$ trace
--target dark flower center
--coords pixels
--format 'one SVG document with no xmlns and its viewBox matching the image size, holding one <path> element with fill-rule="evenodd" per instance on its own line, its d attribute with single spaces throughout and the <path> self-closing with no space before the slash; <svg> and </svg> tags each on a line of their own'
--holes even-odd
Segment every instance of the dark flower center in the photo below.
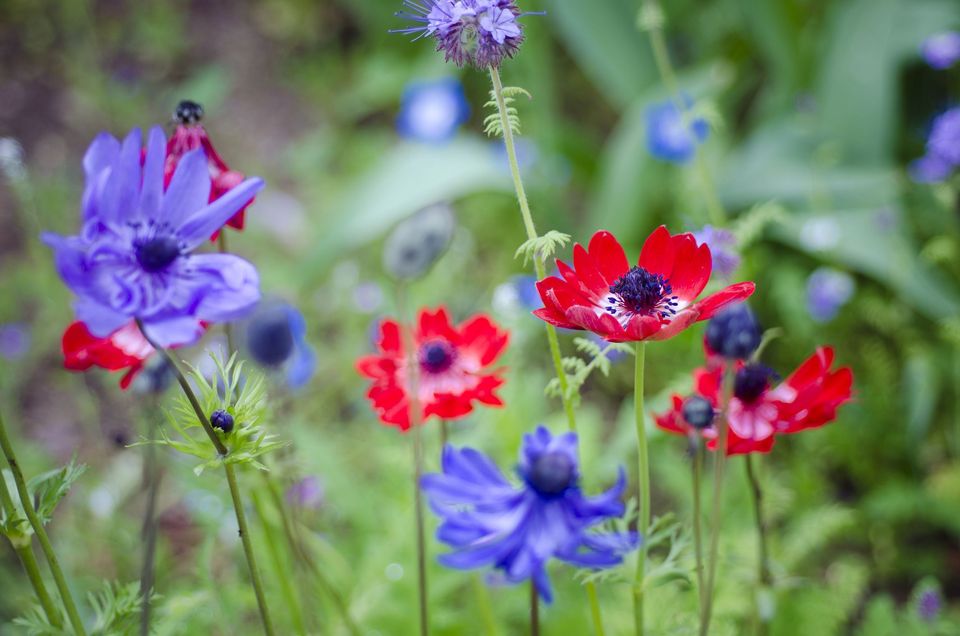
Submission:
<svg viewBox="0 0 960 636">
<path fill-rule="evenodd" d="M 540 494 L 547 496 L 556 496 L 561 494 L 574 484 L 576 477 L 575 464 L 568 454 L 560 452 L 549 452 L 542 455 L 534 461 L 527 477 L 528 484 Z"/>
<path fill-rule="evenodd" d="M 232 415 L 223 409 L 217 409 L 210 415 L 210 422 L 213 427 L 219 429 L 225 433 L 230 433 L 234 427 L 234 419 Z"/>
<path fill-rule="evenodd" d="M 610 292 L 619 296 L 625 309 L 634 314 L 659 314 L 663 319 L 676 314 L 676 296 L 672 296 L 672 288 L 669 282 L 660 274 L 653 274 L 641 267 L 635 266 L 608 288 Z M 604 307 L 609 313 L 617 314 L 616 307 L 612 306 Z"/>
<path fill-rule="evenodd" d="M 744 367 L 737 372 L 734 382 L 734 394 L 742 403 L 750 403 L 756 401 L 769 387 L 770 383 L 770 379 L 774 374 L 772 370 L 765 366 L 757 364 L 752 364 Z"/>
<path fill-rule="evenodd" d="M 715 413 L 713 406 L 708 400 L 700 396 L 695 396 L 688 397 L 684 402 L 682 408 L 682 414 L 685 421 L 693 427 L 701 430 L 707 428 L 712 424 Z"/>
<path fill-rule="evenodd" d="M 180 256 L 180 244 L 175 238 L 167 236 L 159 236 L 135 243 L 135 252 L 138 263 L 146 272 L 155 273 L 165 269 Z"/>
<path fill-rule="evenodd" d="M 456 355 L 455 351 L 446 341 L 432 341 L 424 344 L 420 350 L 419 357 L 420 365 L 426 372 L 435 374 L 444 372 L 452 365 Z"/>
<path fill-rule="evenodd" d="M 177 105 L 174 115 L 175 121 L 181 124 L 195 124 L 200 122 L 204 113 L 203 108 L 199 103 L 189 100 L 183 100 Z"/>
<path fill-rule="evenodd" d="M 741 303 L 725 309 L 713 317 L 708 324 L 705 335 L 708 347 L 713 351 L 727 358 L 744 359 L 750 356 L 758 347 L 762 339 L 762 328 L 753 313 L 746 305 Z"/>
</svg>

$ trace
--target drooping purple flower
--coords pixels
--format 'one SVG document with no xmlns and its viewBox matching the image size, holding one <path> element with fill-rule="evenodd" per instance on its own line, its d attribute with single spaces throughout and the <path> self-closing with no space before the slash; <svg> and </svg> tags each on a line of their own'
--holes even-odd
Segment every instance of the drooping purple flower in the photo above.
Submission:
<svg viewBox="0 0 960 636">
<path fill-rule="evenodd" d="M 398 132 L 404 137 L 418 141 L 433 143 L 444 142 L 453 137 L 459 126 L 465 122 L 469 115 L 469 107 L 462 85 L 454 78 L 444 78 L 439 80 L 412 83 L 405 88 L 401 100 L 401 106 L 397 121 Z"/>
<path fill-rule="evenodd" d="M 459 66 L 471 64 L 479 68 L 498 67 L 504 58 L 513 57 L 523 40 L 522 29 L 518 20 L 522 15 L 514 0 L 403 0 L 405 10 L 398 12 L 397 16 L 417 23 L 419 25 L 392 31 L 402 33 L 416 33 L 418 37 L 434 37 L 437 41 L 437 50 L 444 52 L 446 61 L 452 60 Z"/>
<path fill-rule="evenodd" d="M 932 622 L 936 620 L 940 614 L 942 603 L 940 595 L 937 589 L 933 588 L 927 588 L 922 591 L 917 600 L 917 611 L 920 618 L 927 622 Z"/>
<path fill-rule="evenodd" d="M 829 267 L 820 267 L 811 274 L 807 281 L 807 307 L 811 317 L 817 322 L 828 322 L 836 316 L 841 307 L 849 301 L 855 291 L 855 282 L 849 274 Z"/>
<path fill-rule="evenodd" d="M 231 254 L 194 253 L 264 185 L 260 178 L 247 179 L 216 200 L 208 203 L 211 184 L 204 151 L 200 149 L 184 154 L 166 190 L 163 174 L 167 143 L 160 126 L 150 129 L 146 152 L 141 161 L 141 131 L 135 128 L 122 142 L 102 132 L 89 147 L 83 161 L 86 183 L 82 201 L 83 224 L 79 235 L 65 237 L 45 232 L 42 238 L 54 251 L 57 271 L 76 297 L 75 313 L 93 335 L 104 338 L 135 318 L 142 321 L 149 337 L 162 347 L 194 343 L 203 333 L 201 322 L 226 322 L 245 316 L 259 300 L 259 276 L 251 263 Z"/>
<path fill-rule="evenodd" d="M 646 109 L 646 119 L 647 147 L 651 155 L 664 161 L 680 164 L 686 163 L 694 157 L 698 146 L 707 138 L 709 131 L 708 123 L 702 118 L 693 116 L 690 111 L 692 100 L 685 96 L 684 100 L 685 112 L 681 112 L 676 103 L 669 101 L 654 104 Z"/>
<path fill-rule="evenodd" d="M 917 182 L 937 182 L 945 179 L 960 166 L 960 107 L 955 107 L 946 111 L 934 119 L 926 145 L 926 152 L 925 156 L 913 162 L 910 168 L 910 174 Z"/>
<path fill-rule="evenodd" d="M 700 230 L 693 233 L 695 238 L 699 244 L 706 243 L 710 249 L 712 260 L 713 271 L 723 278 L 729 278 L 740 265 L 741 259 L 737 249 L 737 239 L 731 231 L 721 228 L 715 228 L 710 225 L 706 225 Z"/>
<path fill-rule="evenodd" d="M 316 355 L 306 338 L 306 322 L 301 312 L 288 303 L 280 301 L 267 301 L 259 305 L 247 323 L 245 334 L 245 347 L 251 358 L 258 364 L 269 369 L 281 371 L 289 387 L 295 389 L 302 387 L 310 380 L 316 368 Z"/>
<path fill-rule="evenodd" d="M 921 54 L 928 65 L 937 70 L 943 70 L 949 68 L 960 59 L 960 32 L 951 31 L 936 34 L 927 38 L 921 45 Z"/>
<path fill-rule="evenodd" d="M 502 571 L 508 582 L 515 583 L 531 579 L 545 602 L 552 601 L 552 592 L 546 566 L 551 557 L 580 567 L 605 568 L 621 563 L 624 554 L 637 547 L 639 540 L 635 534 L 587 532 L 590 527 L 623 515 L 624 507 L 620 500 L 626 482 L 622 470 L 615 486 L 597 497 L 588 498 L 580 491 L 576 433 L 553 436 L 545 427 L 539 427 L 535 432 L 525 435 L 517 471 L 522 483 L 518 486 L 508 481 L 488 457 L 474 449 L 445 446 L 442 457 L 442 473 L 425 475 L 421 483 L 432 508 L 442 519 L 436 538 L 452 547 L 455 551 L 439 556 L 440 563 L 456 569 L 472 569 L 491 566 Z"/>
</svg>

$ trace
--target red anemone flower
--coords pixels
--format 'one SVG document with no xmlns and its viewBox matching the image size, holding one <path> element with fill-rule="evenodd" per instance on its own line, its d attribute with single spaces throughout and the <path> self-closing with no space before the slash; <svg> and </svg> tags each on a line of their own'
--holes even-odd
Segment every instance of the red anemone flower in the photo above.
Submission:
<svg viewBox="0 0 960 636">
<path fill-rule="evenodd" d="M 701 300 L 695 300 L 707 284 L 711 273 L 711 254 L 707 244 L 698 245 L 691 233 L 672 235 L 661 225 L 645 241 L 637 266 L 631 267 L 622 247 L 612 234 L 602 230 L 593 235 L 587 249 L 576 243 L 573 252 L 574 268 L 557 259 L 561 278 L 549 277 L 536 283 L 544 307 L 533 312 L 541 319 L 558 327 L 591 331 L 611 342 L 662 340 L 672 337 L 695 322 L 708 319 L 727 305 L 748 298 L 754 291 L 754 282 L 743 282 L 731 285 Z"/>
<path fill-rule="evenodd" d="M 441 307 L 435 311 L 421 310 L 413 338 L 417 363 L 418 395 L 422 421 L 433 415 L 446 420 L 461 417 L 473 411 L 473 401 L 492 406 L 504 405 L 494 391 L 503 384 L 502 369 L 489 369 L 507 345 L 509 335 L 484 314 L 476 315 L 455 327 L 451 323 L 445 308 Z M 390 319 L 381 322 L 377 354 L 360 357 L 356 364 L 357 371 L 374 381 L 366 394 L 382 422 L 407 431 L 411 426 L 409 402 L 408 359 L 400 324 Z"/>
<path fill-rule="evenodd" d="M 201 124 L 189 120 L 178 123 L 174 132 L 168 140 L 164 170 L 164 187 L 168 186 L 178 163 L 185 153 L 198 148 L 203 148 L 206 154 L 211 182 L 209 201 L 214 201 L 244 180 L 244 175 L 230 168 L 217 152 L 204 128 Z M 231 217 L 226 224 L 238 230 L 244 229 L 245 211 L 253 201 L 253 199 Z M 211 238 L 216 239 L 219 233 L 219 229 Z"/>
<path fill-rule="evenodd" d="M 146 341 L 136 324 L 132 321 L 106 338 L 97 338 L 91 334 L 84 323 L 75 320 L 66 330 L 62 339 L 62 348 L 64 356 L 64 368 L 75 371 L 84 371 L 94 366 L 112 371 L 127 370 L 120 382 L 121 389 L 126 389 L 143 366 L 145 361 L 154 351 L 153 347 Z"/>
<path fill-rule="evenodd" d="M 784 381 L 774 388 L 770 386 L 771 371 L 762 365 L 737 363 L 734 391 L 728 410 L 728 424 L 727 455 L 771 451 L 777 434 L 788 434 L 822 426 L 836 418 L 837 408 L 851 399 L 853 375 L 851 369 L 847 367 L 831 370 L 835 354 L 831 347 L 820 347 Z M 707 399 L 715 408 L 719 408 L 723 368 L 719 364 L 709 368 L 701 368 L 694 371 L 695 394 Z M 657 426 L 668 432 L 689 435 L 697 433 L 685 420 L 682 413 L 683 399 L 678 395 L 673 395 L 673 409 L 655 417 Z M 714 451 L 718 443 L 715 424 L 700 433 L 709 440 L 707 447 Z"/>
</svg>

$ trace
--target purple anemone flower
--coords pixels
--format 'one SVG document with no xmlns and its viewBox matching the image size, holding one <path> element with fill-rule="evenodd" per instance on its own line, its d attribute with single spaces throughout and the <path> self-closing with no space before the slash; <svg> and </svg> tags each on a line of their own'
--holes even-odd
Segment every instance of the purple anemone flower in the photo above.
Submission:
<svg viewBox="0 0 960 636">
<path fill-rule="evenodd" d="M 82 202 L 83 224 L 79 235 L 65 237 L 45 232 L 42 238 L 54 251 L 57 270 L 68 287 L 76 294 L 75 313 L 95 337 L 106 337 L 135 318 L 142 321 L 148 336 L 160 346 L 193 344 L 203 334 L 202 322 L 226 322 L 242 317 L 259 301 L 259 276 L 252 264 L 234 255 L 193 253 L 264 186 L 261 178 L 247 179 L 213 202 L 208 202 L 211 183 L 205 154 L 201 148 L 183 155 L 166 190 L 164 184 L 166 140 L 161 127 L 151 128 L 145 155 L 141 149 L 141 130 L 135 129 L 121 142 L 105 132 L 96 137 L 83 159 L 86 181 Z"/>
<path fill-rule="evenodd" d="M 706 225 L 700 230 L 693 233 L 697 243 L 707 244 L 711 253 L 713 271 L 723 278 L 729 278 L 740 265 L 741 259 L 737 249 L 737 238 L 731 231 L 721 228 L 716 228 L 710 225 Z"/>
<path fill-rule="evenodd" d="M 921 54 L 929 66 L 937 70 L 944 70 L 949 68 L 960 59 L 960 32 L 951 31 L 936 34 L 926 39 L 921 46 Z"/>
<path fill-rule="evenodd" d="M 708 123 L 702 118 L 690 116 L 690 108 L 693 102 L 685 95 L 684 102 L 686 112 L 682 113 L 673 100 L 652 105 L 646 111 L 647 148 L 651 155 L 664 161 L 680 164 L 686 163 L 694 157 L 698 146 L 707 138 L 709 131 Z"/>
<path fill-rule="evenodd" d="M 580 491 L 576 433 L 554 436 L 542 426 L 533 433 L 525 435 L 517 472 L 523 483 L 517 486 L 508 481 L 488 457 L 474 449 L 445 446 L 442 457 L 442 473 L 425 475 L 421 483 L 432 508 L 442 519 L 436 538 L 452 547 L 455 551 L 439 556 L 441 564 L 458 569 L 471 569 L 492 566 L 502 571 L 508 583 L 516 583 L 531 579 L 545 602 L 552 602 L 552 591 L 546 568 L 547 563 L 552 557 L 577 566 L 600 569 L 621 563 L 624 554 L 636 548 L 640 541 L 634 533 L 599 533 L 586 531 L 591 527 L 622 515 L 625 509 L 620 500 L 626 482 L 622 469 L 615 487 L 596 497 L 588 498 Z"/>
<path fill-rule="evenodd" d="M 960 167 L 960 107 L 955 107 L 944 112 L 934 119 L 926 145 L 926 155 L 914 161 L 910 168 L 911 175 L 917 182 L 937 182 L 948 178 L 953 171 Z"/>
<path fill-rule="evenodd" d="M 469 63 L 479 68 L 498 67 L 504 58 L 513 57 L 523 40 L 523 33 L 518 18 L 525 14 L 520 12 L 514 0 L 403 0 L 405 10 L 397 13 L 398 17 L 419 23 L 419 25 L 392 31 L 402 33 L 416 33 L 418 37 L 434 37 L 437 41 L 437 50 L 444 52 L 446 61 L 453 60 L 459 67 Z"/>
</svg>

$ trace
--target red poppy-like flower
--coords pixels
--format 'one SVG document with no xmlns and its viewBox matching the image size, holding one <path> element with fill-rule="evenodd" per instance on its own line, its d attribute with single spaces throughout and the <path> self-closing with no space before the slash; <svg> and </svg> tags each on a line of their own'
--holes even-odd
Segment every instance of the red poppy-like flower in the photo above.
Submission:
<svg viewBox="0 0 960 636">
<path fill-rule="evenodd" d="M 62 348 L 64 356 L 64 368 L 75 371 L 84 371 L 94 366 L 112 371 L 127 370 L 120 382 L 121 389 L 126 389 L 143 366 L 145 361 L 154 351 L 153 347 L 146 341 L 136 324 L 132 321 L 106 338 L 97 338 L 91 334 L 84 323 L 75 320 L 66 330 L 62 339 Z"/>
<path fill-rule="evenodd" d="M 701 300 L 695 301 L 709 281 L 712 261 L 709 247 L 705 244 L 698 245 L 691 233 L 672 235 L 661 225 L 645 240 L 637 266 L 631 267 L 622 247 L 612 234 L 602 230 L 593 235 L 586 250 L 579 244 L 574 245 L 574 268 L 557 259 L 561 278 L 549 277 L 536 283 L 544 307 L 533 312 L 541 319 L 558 327 L 591 331 L 611 342 L 669 339 L 695 322 L 708 319 L 728 304 L 744 300 L 754 292 L 754 282 L 743 282 L 731 285 Z"/>
<path fill-rule="evenodd" d="M 831 347 L 820 347 L 785 380 L 775 387 L 771 387 L 772 371 L 762 365 L 739 362 L 735 365 L 736 372 L 733 395 L 728 408 L 728 425 L 727 455 L 771 451 L 777 434 L 788 434 L 822 426 L 836 418 L 837 408 L 851 399 L 853 376 L 851 369 L 847 367 L 831 370 L 835 354 Z M 708 368 L 700 368 L 694 371 L 694 393 L 709 401 L 715 408 L 719 408 L 723 370 L 722 365 L 714 365 Z M 674 394 L 672 409 L 654 418 L 658 427 L 672 433 L 691 435 L 697 433 L 683 418 L 683 397 Z M 708 448 L 715 450 L 718 442 L 715 424 L 699 432 L 709 440 Z"/>
<path fill-rule="evenodd" d="M 178 163 L 185 153 L 198 148 L 203 148 L 206 154 L 211 182 L 209 201 L 214 201 L 231 189 L 244 181 L 244 175 L 230 168 L 215 149 L 204 127 L 195 120 L 185 118 L 178 123 L 174 132 L 168 140 L 164 170 L 164 187 L 168 186 Z M 243 230 L 245 221 L 245 212 L 254 199 L 253 199 L 232 216 L 225 224 L 238 230 Z M 216 239 L 219 233 L 219 229 L 211 238 Z"/>
<path fill-rule="evenodd" d="M 413 338 L 415 349 L 414 356 L 407 356 L 400 324 L 390 319 L 381 322 L 378 346 L 379 353 L 362 357 L 357 361 L 356 368 L 363 375 L 374 381 L 367 394 L 381 421 L 407 431 L 411 425 L 407 360 L 417 360 L 418 400 L 422 410 L 421 421 L 433 415 L 446 419 L 462 417 L 472 411 L 474 401 L 495 407 L 504 405 L 494 391 L 503 384 L 502 370 L 490 368 L 507 345 L 509 335 L 484 314 L 476 315 L 455 327 L 451 323 L 445 308 L 441 307 L 435 311 L 421 310 Z"/>
</svg>

